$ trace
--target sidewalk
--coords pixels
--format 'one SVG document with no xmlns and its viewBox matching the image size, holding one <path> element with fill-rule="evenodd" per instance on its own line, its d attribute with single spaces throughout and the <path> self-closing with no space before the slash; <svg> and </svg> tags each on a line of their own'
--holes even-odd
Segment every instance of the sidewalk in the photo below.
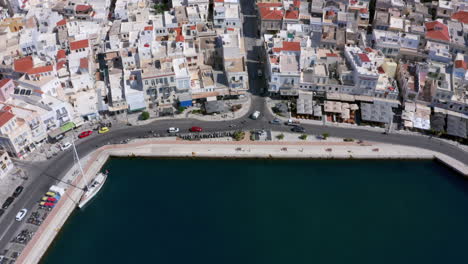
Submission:
<svg viewBox="0 0 468 264">
<path fill-rule="evenodd" d="M 147 120 L 139 120 L 139 114 L 129 116 L 128 121 L 133 125 L 145 125 L 157 120 L 178 119 L 186 119 L 190 118 L 195 119 L 202 121 L 229 121 L 237 119 L 247 115 L 251 105 L 252 100 L 250 95 L 246 95 L 246 97 L 242 99 L 232 100 L 225 100 L 227 106 L 230 110 L 230 107 L 234 105 L 241 104 L 242 108 L 235 112 L 230 111 L 227 113 L 216 115 L 212 115 L 192 114 L 191 111 L 200 109 L 195 107 L 190 107 L 186 109 L 183 113 L 172 116 L 162 117 L 151 117 Z"/>
<path fill-rule="evenodd" d="M 380 127 L 365 126 L 361 126 L 354 124 L 338 123 L 323 121 L 305 119 L 293 118 L 291 119 L 295 120 L 299 120 L 303 124 L 319 125 L 323 126 L 336 127 L 356 129 L 363 129 L 382 133 L 386 131 L 385 129 Z M 409 131 L 403 130 L 393 130 L 389 133 L 418 136 L 426 138 L 430 140 L 438 141 L 447 143 L 459 148 L 464 151 L 468 152 L 468 146 L 459 144 L 458 142 L 446 139 L 435 137 L 433 137 L 416 132 Z M 285 122 L 290 118 L 288 118 L 277 115 L 273 112 L 271 108 L 273 107 L 275 102 L 269 98 L 267 100 L 267 106 L 268 110 L 272 115 L 281 120 Z"/>
</svg>

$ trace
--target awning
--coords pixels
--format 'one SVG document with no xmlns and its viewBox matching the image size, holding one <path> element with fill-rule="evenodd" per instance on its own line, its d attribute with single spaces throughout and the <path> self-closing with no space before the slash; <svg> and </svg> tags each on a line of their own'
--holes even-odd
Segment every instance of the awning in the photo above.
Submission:
<svg viewBox="0 0 468 264">
<path fill-rule="evenodd" d="M 61 134 L 64 133 L 61 129 L 62 128 L 57 128 L 53 130 L 48 133 L 49 137 L 51 138 L 55 138 Z"/>
<path fill-rule="evenodd" d="M 63 133 L 68 131 L 74 128 L 75 127 L 75 123 L 71 122 L 68 122 L 66 123 L 60 127 L 60 129 L 62 132 Z"/>
</svg>

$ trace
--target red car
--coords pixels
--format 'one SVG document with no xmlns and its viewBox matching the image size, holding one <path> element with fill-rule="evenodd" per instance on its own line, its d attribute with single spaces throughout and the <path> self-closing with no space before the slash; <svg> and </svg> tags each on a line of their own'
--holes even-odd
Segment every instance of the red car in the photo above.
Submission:
<svg viewBox="0 0 468 264">
<path fill-rule="evenodd" d="M 80 133 L 78 137 L 80 138 L 84 138 L 90 136 L 92 133 L 92 131 L 84 131 Z"/>
<path fill-rule="evenodd" d="M 197 127 L 195 126 L 193 127 L 192 127 L 189 129 L 191 133 L 192 132 L 202 132 L 202 128 L 201 127 Z"/>
</svg>

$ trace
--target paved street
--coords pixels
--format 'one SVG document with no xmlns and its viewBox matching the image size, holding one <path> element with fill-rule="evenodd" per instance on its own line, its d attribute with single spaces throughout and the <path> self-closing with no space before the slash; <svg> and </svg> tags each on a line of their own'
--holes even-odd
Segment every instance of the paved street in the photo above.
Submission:
<svg viewBox="0 0 468 264">
<path fill-rule="evenodd" d="M 178 127 L 184 134 L 191 126 L 201 126 L 205 132 L 225 131 L 232 130 L 231 126 L 245 130 L 260 129 L 269 129 L 279 131 L 289 132 L 291 127 L 280 125 L 272 125 L 267 122 L 274 118 L 266 108 L 265 98 L 263 96 L 264 80 L 256 75 L 259 64 L 258 60 L 261 47 L 257 45 L 257 20 L 254 8 L 255 1 L 249 0 L 242 0 L 242 11 L 244 15 L 244 33 L 247 52 L 250 91 L 252 95 L 252 101 L 250 109 L 244 117 L 231 121 L 201 121 L 190 119 L 159 120 L 143 126 L 127 126 L 113 127 L 110 132 L 100 135 L 96 133 L 87 138 L 76 140 L 77 153 L 82 157 L 90 153 L 97 148 L 107 144 L 118 143 L 123 140 L 143 137 L 156 133 L 167 135 L 166 131 L 168 127 Z M 10 207 L 0 219 L 0 252 L 19 231 L 20 222 L 14 221 L 16 213 L 23 208 L 30 210 L 40 197 L 53 184 L 57 183 L 74 164 L 72 149 L 60 153 L 48 161 L 22 164 L 27 168 L 29 180 L 25 184 L 26 188 L 23 193 Z M 319 125 L 305 124 L 306 134 L 316 134 L 329 133 L 331 137 L 351 138 L 361 140 L 372 141 L 417 147 L 439 152 L 455 158 L 468 165 L 468 154 L 455 146 L 416 135 L 389 134 L 385 135 L 379 132 L 356 128 L 335 127 Z M 255 111 L 261 111 L 259 120 L 252 120 L 247 117 Z"/>
</svg>

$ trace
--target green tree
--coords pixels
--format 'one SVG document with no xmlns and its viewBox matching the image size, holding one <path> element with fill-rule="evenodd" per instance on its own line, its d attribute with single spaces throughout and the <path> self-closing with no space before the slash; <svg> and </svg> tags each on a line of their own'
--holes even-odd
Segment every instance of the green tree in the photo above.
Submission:
<svg viewBox="0 0 468 264">
<path fill-rule="evenodd" d="M 150 114 L 146 111 L 142 112 L 140 116 L 141 120 L 146 120 L 150 118 Z"/>
<path fill-rule="evenodd" d="M 307 134 L 302 134 L 302 135 L 298 137 L 302 140 L 306 140 L 308 136 Z"/>
<path fill-rule="evenodd" d="M 163 11 L 168 11 L 168 8 L 166 4 L 162 3 L 158 4 L 156 4 L 154 5 L 154 9 L 157 14 L 161 14 L 165 12 Z"/>
<path fill-rule="evenodd" d="M 325 140 L 329 137 L 329 133 L 323 133 L 322 136 L 324 140 L 325 138 Z"/>
<path fill-rule="evenodd" d="M 283 135 L 282 133 L 278 135 L 275 137 L 279 140 L 283 140 L 285 136 L 284 137 L 284 133 Z"/>
</svg>

